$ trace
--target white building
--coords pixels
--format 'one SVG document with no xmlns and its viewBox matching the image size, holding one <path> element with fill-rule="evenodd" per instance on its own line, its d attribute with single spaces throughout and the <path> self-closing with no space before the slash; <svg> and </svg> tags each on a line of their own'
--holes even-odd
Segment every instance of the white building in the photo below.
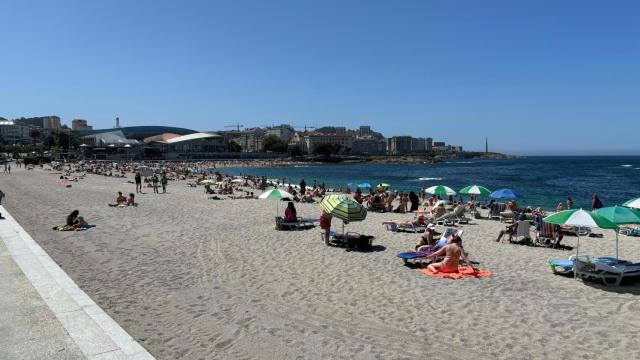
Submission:
<svg viewBox="0 0 640 360">
<path fill-rule="evenodd" d="M 31 142 L 30 133 L 31 127 L 27 125 L 17 124 L 11 121 L 0 121 L 0 142 L 4 143 L 19 144 L 23 144 Z"/>
</svg>

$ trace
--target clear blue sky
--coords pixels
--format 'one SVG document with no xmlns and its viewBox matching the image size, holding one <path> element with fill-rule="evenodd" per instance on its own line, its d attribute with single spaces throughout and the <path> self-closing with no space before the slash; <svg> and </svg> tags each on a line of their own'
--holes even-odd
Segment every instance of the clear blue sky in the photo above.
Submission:
<svg viewBox="0 0 640 360">
<path fill-rule="evenodd" d="M 640 25 L 640 1 L 512 1 L 441 0 L 395 1 L 101 1 L 0 1 L 0 117 L 13 117 L 57 114 L 68 124 L 74 117 L 87 118 L 96 128 L 112 127 L 117 114 L 123 126 L 153 124 L 175 125 L 201 130 L 217 130 L 237 122 L 250 126 L 277 124 L 355 126 L 369 124 L 386 135 L 428 136 L 473 149 L 483 149 L 486 134 L 493 150 L 522 154 L 640 154 Z"/>
</svg>

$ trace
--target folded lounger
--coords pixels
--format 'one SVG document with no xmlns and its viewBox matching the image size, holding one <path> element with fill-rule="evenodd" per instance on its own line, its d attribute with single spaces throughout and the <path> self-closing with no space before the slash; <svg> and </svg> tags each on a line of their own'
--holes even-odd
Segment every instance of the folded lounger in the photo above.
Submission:
<svg viewBox="0 0 640 360">
<path fill-rule="evenodd" d="M 572 256 L 568 259 L 549 259 L 548 264 L 554 274 L 566 275 L 574 273 L 574 263 L 576 256 Z M 611 257 L 584 257 L 583 262 L 591 263 L 595 266 L 592 267 L 594 271 L 596 267 L 595 264 L 599 264 L 610 267 L 631 266 L 638 266 L 640 269 L 640 264 L 634 264 L 628 261 Z M 587 270 L 584 265 L 580 268 L 585 271 Z"/>
</svg>

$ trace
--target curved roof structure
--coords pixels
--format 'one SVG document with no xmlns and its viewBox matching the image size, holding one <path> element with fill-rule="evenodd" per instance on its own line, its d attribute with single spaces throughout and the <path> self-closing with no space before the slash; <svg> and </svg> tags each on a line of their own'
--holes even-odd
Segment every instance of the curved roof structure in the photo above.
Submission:
<svg viewBox="0 0 640 360">
<path fill-rule="evenodd" d="M 166 143 L 171 144 L 188 141 L 199 139 L 212 138 L 217 138 L 221 137 L 220 135 L 216 134 L 198 132 L 200 133 L 195 133 L 187 135 L 175 137 L 166 140 Z"/>
<path fill-rule="evenodd" d="M 165 133 L 172 133 L 180 135 L 184 135 L 196 133 L 196 131 L 194 130 L 184 128 L 165 126 L 129 126 L 131 127 L 126 127 L 106 129 L 89 130 L 85 130 L 75 131 L 81 136 L 88 136 L 120 130 L 127 137 L 132 137 L 151 134 L 155 135 Z"/>
</svg>

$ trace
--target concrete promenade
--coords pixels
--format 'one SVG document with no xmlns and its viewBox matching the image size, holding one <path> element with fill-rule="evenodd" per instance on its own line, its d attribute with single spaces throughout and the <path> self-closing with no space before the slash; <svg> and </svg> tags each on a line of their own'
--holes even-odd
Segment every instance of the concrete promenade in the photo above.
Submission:
<svg viewBox="0 0 640 360">
<path fill-rule="evenodd" d="M 74 282 L 23 229 L 1 205 L 0 211 L 6 219 L 0 221 L 0 295 L 0 351 L 3 359 L 154 359 L 151 355 L 126 332 L 90 298 Z"/>
</svg>

